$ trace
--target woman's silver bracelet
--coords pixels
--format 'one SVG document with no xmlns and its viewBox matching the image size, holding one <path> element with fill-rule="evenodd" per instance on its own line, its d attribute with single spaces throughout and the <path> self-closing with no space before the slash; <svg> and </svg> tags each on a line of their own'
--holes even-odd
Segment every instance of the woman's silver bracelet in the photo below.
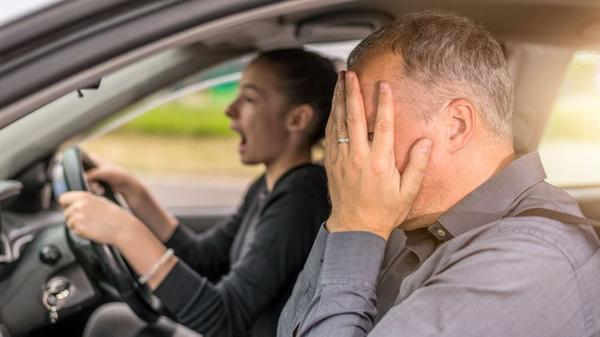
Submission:
<svg viewBox="0 0 600 337">
<path fill-rule="evenodd" d="M 174 254 L 174 250 L 170 248 L 166 250 L 166 251 L 150 268 L 147 273 L 146 273 L 142 275 L 138 278 L 138 282 L 141 284 L 146 284 L 149 280 L 153 278 L 156 273 L 167 261 Z"/>
</svg>

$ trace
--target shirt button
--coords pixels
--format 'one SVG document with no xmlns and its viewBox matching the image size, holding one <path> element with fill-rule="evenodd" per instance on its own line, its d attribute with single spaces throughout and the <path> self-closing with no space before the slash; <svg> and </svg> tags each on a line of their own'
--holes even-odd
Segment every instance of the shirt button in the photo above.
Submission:
<svg viewBox="0 0 600 337">
<path fill-rule="evenodd" d="M 445 231 L 442 229 L 437 229 L 436 232 L 437 236 L 442 237 L 442 238 L 446 236 L 447 235 L 446 231 Z"/>
</svg>

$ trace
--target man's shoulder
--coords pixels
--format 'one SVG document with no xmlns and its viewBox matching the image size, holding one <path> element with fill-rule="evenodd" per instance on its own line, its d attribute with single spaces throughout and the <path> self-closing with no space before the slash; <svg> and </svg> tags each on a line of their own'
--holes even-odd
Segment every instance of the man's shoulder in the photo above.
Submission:
<svg viewBox="0 0 600 337">
<path fill-rule="evenodd" d="M 525 216 L 523 217 L 506 217 L 486 225 L 471 233 L 465 233 L 467 237 L 471 236 L 470 241 L 473 245 L 492 249 L 499 246 L 509 247 L 513 253 L 522 253 L 526 259 L 533 253 L 540 254 L 544 252 L 549 254 L 560 255 L 569 262 L 574 269 L 586 263 L 591 256 L 600 248 L 600 243 L 592 228 L 585 226 L 569 224 L 545 217 L 533 216 Z M 546 204 L 546 208 L 571 214 L 573 213 L 559 207 L 551 208 Z"/>
<path fill-rule="evenodd" d="M 576 200 L 568 193 L 562 189 L 545 181 L 542 181 L 535 184 L 519 197 L 511 207 L 510 215 L 514 215 L 526 209 L 535 208 L 547 208 L 563 212 L 580 216 L 581 212 Z"/>
<path fill-rule="evenodd" d="M 445 298 L 450 299 L 439 303 L 456 308 L 456 302 L 466 316 L 474 321 L 496 323 L 490 317 L 520 325 L 525 334 L 535 331 L 535 324 L 543 324 L 545 319 L 549 319 L 555 327 L 568 323 L 579 327 L 583 319 L 590 322 L 600 311 L 595 304 L 600 300 L 600 292 L 596 286 L 600 280 L 600 256 L 597 239 L 585 229 L 544 218 L 525 217 L 501 219 L 460 235 L 442 244 L 426 263 L 402 284 L 401 299 L 404 303 L 412 295 L 418 296 L 428 291 L 434 299 Z"/>
<path fill-rule="evenodd" d="M 517 202 L 507 216 L 483 227 L 483 231 L 488 233 L 484 236 L 500 236 L 507 240 L 518 240 L 523 237 L 527 237 L 532 243 L 537 243 L 551 249 L 560 251 L 574 266 L 580 265 L 599 248 L 599 242 L 592 228 L 588 226 L 581 226 L 562 222 L 553 218 L 534 216 L 517 216 L 528 209 L 545 209 L 582 217 L 581 211 L 575 199 L 562 189 L 543 181 L 532 186 Z"/>
</svg>

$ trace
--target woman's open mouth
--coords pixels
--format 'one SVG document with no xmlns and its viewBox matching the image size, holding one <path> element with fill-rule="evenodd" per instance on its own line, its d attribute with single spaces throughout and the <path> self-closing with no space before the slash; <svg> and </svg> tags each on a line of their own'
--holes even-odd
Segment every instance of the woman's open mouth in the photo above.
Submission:
<svg viewBox="0 0 600 337">
<path fill-rule="evenodd" d="M 245 150 L 247 143 L 247 139 L 244 132 L 238 127 L 233 125 L 230 125 L 230 129 L 237 133 L 240 137 L 240 140 L 238 146 L 238 152 L 241 153 Z"/>
<path fill-rule="evenodd" d="M 240 153 L 244 151 L 246 147 L 247 141 L 245 135 L 243 133 L 239 132 L 240 136 L 240 141 L 238 147 L 238 152 L 240 152 Z"/>
</svg>

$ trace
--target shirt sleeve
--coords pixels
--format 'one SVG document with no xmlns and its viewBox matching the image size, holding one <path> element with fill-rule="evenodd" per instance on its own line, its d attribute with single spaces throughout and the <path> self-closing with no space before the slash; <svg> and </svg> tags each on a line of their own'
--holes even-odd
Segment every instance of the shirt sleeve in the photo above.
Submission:
<svg viewBox="0 0 600 337">
<path fill-rule="evenodd" d="M 301 321 L 305 315 L 309 301 L 313 298 L 320 274 L 327 240 L 328 232 L 322 224 L 304 266 L 303 270 L 301 271 L 295 284 L 291 295 L 285 305 L 281 313 L 277 327 L 277 337 L 289 337 L 293 336 Z"/>
<path fill-rule="evenodd" d="M 195 271 L 203 275 L 211 280 L 217 280 L 228 272 L 230 258 L 229 253 L 237 231 L 240 227 L 242 214 L 240 209 L 236 214 L 231 216 L 224 221 L 214 226 L 205 233 L 196 233 L 183 224 L 179 225 L 170 239 L 166 242 L 166 246 L 173 249 L 176 255 L 182 261 Z"/>
<path fill-rule="evenodd" d="M 212 284 L 204 277 L 196 273 L 181 260 L 155 291 L 169 311 L 174 314 L 179 322 L 207 336 L 245 336 L 255 320 L 280 293 L 283 287 L 292 282 L 304 263 L 319 225 L 327 214 L 322 205 L 326 203 L 326 195 L 322 190 L 316 195 L 314 190 L 299 188 L 287 190 L 272 198 L 261 215 L 254 239 L 245 255 L 231 267 L 230 272 L 217 284 Z"/>
<path fill-rule="evenodd" d="M 352 267 L 346 262 L 351 258 L 338 254 L 326 255 L 324 269 L 331 264 L 340 265 L 329 269 L 321 282 L 319 294 L 309 320 L 303 328 L 301 336 L 327 336 L 356 337 L 361 336 L 382 337 L 400 336 L 413 337 L 457 337 L 552 336 L 573 336 L 588 335 L 580 328 L 586 325 L 577 293 L 577 280 L 573 271 L 573 267 L 560 251 L 547 242 L 526 233 L 495 233 L 493 237 L 478 240 L 438 261 L 427 260 L 437 266 L 423 266 L 432 272 L 428 275 L 411 275 L 408 284 L 402 284 L 402 292 L 407 292 L 406 298 L 402 298 L 374 327 L 372 322 L 375 312 L 373 286 L 373 270 L 367 266 Z M 360 248 L 337 247 L 345 254 L 350 254 L 363 263 L 367 261 L 359 256 Z M 373 242 L 372 246 L 379 250 L 379 244 Z M 408 289 L 412 284 L 419 284 L 413 289 Z M 366 244 L 366 238 L 360 244 Z"/>
<path fill-rule="evenodd" d="M 367 232 L 342 232 L 328 234 L 321 273 L 315 294 L 309 304 L 306 316 L 298 331 L 298 336 L 365 336 L 373 327 L 373 323 L 377 313 L 375 288 L 386 243 L 384 239 L 374 234 Z"/>
<path fill-rule="evenodd" d="M 165 244 L 168 247 L 173 249 L 177 257 L 195 271 L 206 277 L 211 281 L 215 281 L 219 279 L 228 272 L 230 265 L 230 250 L 237 232 L 241 226 L 242 220 L 248 208 L 249 199 L 254 197 L 256 188 L 256 182 L 248 190 L 241 205 L 234 214 L 230 216 L 223 221 L 213 226 L 204 233 L 196 233 L 181 222 L 171 237 Z"/>
</svg>

